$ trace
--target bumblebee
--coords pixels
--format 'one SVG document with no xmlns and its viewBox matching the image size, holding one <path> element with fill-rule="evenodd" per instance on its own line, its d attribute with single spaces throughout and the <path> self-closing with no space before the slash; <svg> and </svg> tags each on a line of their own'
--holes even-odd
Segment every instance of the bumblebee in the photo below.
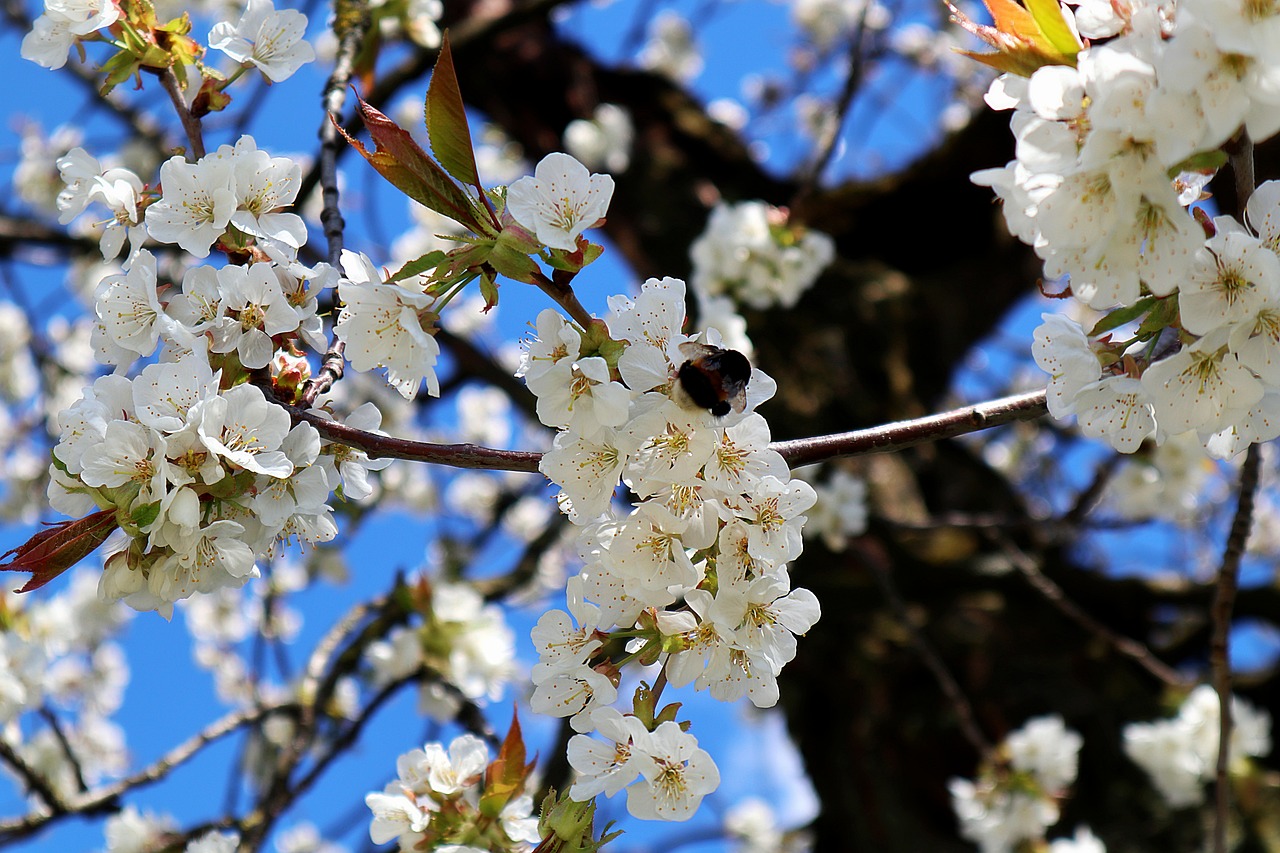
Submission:
<svg viewBox="0 0 1280 853">
<path fill-rule="evenodd" d="M 709 410 L 714 416 L 723 417 L 731 411 L 742 413 L 746 405 L 746 389 L 751 375 L 752 367 L 748 359 L 738 351 L 692 342 L 680 344 L 680 352 L 687 358 L 677 370 L 676 399 L 682 406 Z"/>
</svg>

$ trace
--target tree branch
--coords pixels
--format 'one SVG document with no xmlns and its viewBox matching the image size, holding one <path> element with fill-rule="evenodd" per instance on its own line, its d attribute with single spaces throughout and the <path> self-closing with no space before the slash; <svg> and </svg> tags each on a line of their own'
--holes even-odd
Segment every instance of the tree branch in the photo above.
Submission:
<svg viewBox="0 0 1280 853">
<path fill-rule="evenodd" d="M 840 434 L 772 443 L 770 447 L 780 453 L 792 468 L 840 457 L 889 452 L 974 432 L 1018 421 L 1038 418 L 1045 413 L 1045 391 L 1038 391 L 1003 398 L 931 416 Z M 433 463 L 462 468 L 537 473 L 541 452 L 494 449 L 472 444 L 442 444 L 391 437 L 349 427 L 300 408 L 276 400 L 277 404 L 287 409 L 295 422 L 305 421 L 313 425 L 324 438 L 365 451 L 371 458 L 392 458 Z"/>
<path fill-rule="evenodd" d="M 65 801 L 63 810 L 57 810 L 50 814 L 33 814 L 20 818 L 0 821 L 0 841 L 7 842 L 32 835 L 47 824 L 71 814 L 88 814 L 109 806 L 116 798 L 138 787 L 159 781 L 206 746 L 245 725 L 256 722 L 272 714 L 295 711 L 298 707 L 296 702 L 289 701 L 232 712 L 209 726 L 163 756 L 147 768 L 109 785 L 94 789 Z"/>
<path fill-rule="evenodd" d="M 324 116 L 319 132 L 321 144 L 318 168 L 323 204 L 320 218 L 327 242 L 328 263 L 340 269 L 345 224 L 339 208 L 337 162 L 343 148 L 338 131 L 348 87 L 355 67 L 355 61 L 371 24 L 368 3 L 353 1 L 339 5 L 340 15 L 334 26 L 340 40 L 334 68 L 323 90 L 322 97 Z M 317 374 L 306 385 L 300 398 L 307 407 L 344 375 L 345 370 L 344 343 L 337 336 L 335 331 Z M 301 191 L 298 197 L 299 204 L 306 197 Z"/>
<path fill-rule="evenodd" d="M 1230 631 L 1238 581 L 1239 568 L 1252 523 L 1255 493 L 1257 488 L 1261 454 L 1257 443 L 1249 446 L 1240 473 L 1238 504 L 1227 539 L 1216 583 L 1216 591 L 1212 609 L 1212 634 L 1210 644 L 1210 659 L 1213 681 L 1220 705 L 1219 744 L 1216 768 L 1215 801 L 1213 840 L 1215 853 L 1226 853 L 1230 803 L 1229 768 L 1232 724 L 1231 705 L 1232 683 L 1230 664 Z"/>
</svg>

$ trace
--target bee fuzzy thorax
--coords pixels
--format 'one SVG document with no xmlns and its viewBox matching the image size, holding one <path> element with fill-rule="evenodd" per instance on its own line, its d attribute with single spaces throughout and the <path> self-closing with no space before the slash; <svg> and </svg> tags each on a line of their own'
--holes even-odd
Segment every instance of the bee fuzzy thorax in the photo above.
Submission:
<svg viewBox="0 0 1280 853">
<path fill-rule="evenodd" d="M 717 417 L 723 417 L 731 411 L 742 413 L 746 405 L 746 388 L 751 376 L 751 363 L 741 352 L 693 342 L 680 344 L 680 353 L 687 358 L 678 368 L 675 386 L 675 398 L 679 404 L 687 408 L 708 410 Z"/>
</svg>

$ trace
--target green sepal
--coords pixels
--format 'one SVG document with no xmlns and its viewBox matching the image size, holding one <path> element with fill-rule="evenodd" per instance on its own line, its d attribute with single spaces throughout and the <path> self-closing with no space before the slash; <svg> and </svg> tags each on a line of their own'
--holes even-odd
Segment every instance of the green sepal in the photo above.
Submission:
<svg viewBox="0 0 1280 853">
<path fill-rule="evenodd" d="M 535 853 L 596 853 L 606 844 L 622 835 L 622 831 L 608 832 L 614 822 L 607 823 L 598 841 L 594 835 L 595 799 L 580 803 L 569 798 L 567 792 L 558 794 L 552 788 L 541 804 L 538 829 L 543 840 L 535 849 Z"/>
<path fill-rule="evenodd" d="M 133 509 L 130 515 L 131 522 L 137 529 L 144 529 L 153 523 L 159 515 L 161 510 L 161 501 L 156 501 L 138 506 Z"/>
<path fill-rule="evenodd" d="M 1140 299 L 1132 305 L 1123 306 L 1114 310 L 1102 318 L 1088 333 L 1088 337 L 1096 337 L 1131 322 L 1151 310 L 1157 300 L 1156 296 L 1149 296 Z"/>
<path fill-rule="evenodd" d="M 604 250 L 603 245 L 588 242 L 581 250 L 583 258 L 581 264 L 582 267 L 588 266 L 601 256 Z"/>
<path fill-rule="evenodd" d="M 488 262 L 498 273 L 514 281 L 525 283 L 533 283 L 541 272 L 539 266 L 529 255 L 522 251 L 509 240 L 503 240 L 509 231 L 504 230 L 495 243 Z"/>
<path fill-rule="evenodd" d="M 1176 292 L 1167 297 L 1157 299 L 1150 313 L 1139 326 L 1136 336 L 1139 340 L 1147 340 L 1177 322 L 1179 315 L 1179 303 L 1178 296 Z"/>
<path fill-rule="evenodd" d="M 661 710 L 654 718 L 655 727 L 664 722 L 676 722 L 676 716 L 683 703 L 670 703 Z M 690 722 L 686 721 L 678 724 L 682 730 L 687 731 L 690 726 Z"/>
<path fill-rule="evenodd" d="M 431 280 L 432 285 L 441 282 L 454 282 L 461 277 L 475 278 L 482 266 L 487 263 L 492 252 L 493 245 L 489 240 L 465 246 L 449 251 L 438 264 Z"/>
<path fill-rule="evenodd" d="M 579 359 L 594 356 L 602 357 L 611 369 L 616 369 L 619 358 L 626 348 L 625 344 L 610 337 L 608 327 L 602 319 L 594 318 L 590 325 L 582 331 L 581 341 L 578 355 Z"/>
<path fill-rule="evenodd" d="M 1225 166 L 1229 160 L 1229 154 L 1219 149 L 1199 152 L 1194 154 L 1167 170 L 1166 174 L 1171 179 L 1183 172 L 1193 172 L 1208 173 L 1215 172 Z"/>
<path fill-rule="evenodd" d="M 398 282 L 417 276 L 422 275 L 436 268 L 446 257 L 446 253 L 441 250 L 435 250 L 406 263 L 387 279 L 387 283 Z"/>
<path fill-rule="evenodd" d="M 495 277 L 492 273 L 486 270 L 482 270 L 480 277 L 480 291 L 485 301 L 483 312 L 487 313 L 493 308 L 497 306 L 499 297 L 499 287 Z"/>
</svg>

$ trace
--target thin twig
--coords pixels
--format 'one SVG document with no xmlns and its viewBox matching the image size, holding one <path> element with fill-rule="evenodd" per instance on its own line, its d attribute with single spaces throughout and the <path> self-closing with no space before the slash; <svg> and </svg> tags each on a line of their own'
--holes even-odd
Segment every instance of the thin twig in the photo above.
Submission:
<svg viewBox="0 0 1280 853">
<path fill-rule="evenodd" d="M 291 701 L 282 703 L 235 711 L 218 720 L 172 750 L 145 769 L 108 785 L 88 791 L 81 795 L 70 798 L 59 808 L 55 799 L 51 805 L 53 812 L 46 814 L 30 814 L 21 818 L 0 821 L 0 844 L 32 835 L 48 824 L 72 814 L 89 814 L 104 808 L 125 793 L 142 786 L 159 781 L 195 755 L 206 746 L 246 725 L 256 722 L 271 714 L 297 711 L 297 704 Z M 0 741 L 0 756 L 8 760 L 7 745 Z"/>
<path fill-rule="evenodd" d="M 22 757 L 7 741 L 0 739 L 0 759 L 11 768 L 26 786 L 29 792 L 38 796 L 51 811 L 49 815 L 39 815 L 45 818 L 49 818 L 66 813 L 68 809 L 47 779 L 28 764 Z"/>
<path fill-rule="evenodd" d="M 1034 560 L 1006 537 L 991 537 L 1011 562 L 1027 580 L 1031 586 L 1064 615 L 1092 634 L 1102 639 L 1118 652 L 1134 661 L 1164 684 L 1174 687 L 1188 687 L 1188 680 L 1162 661 L 1144 644 L 1137 640 L 1119 633 L 1100 622 L 1069 598 L 1058 584 L 1044 574 Z"/>
<path fill-rule="evenodd" d="M 470 444 L 439 444 L 385 436 L 349 427 L 300 408 L 277 402 L 288 410 L 295 422 L 307 421 L 326 439 L 365 451 L 372 458 L 390 458 L 429 462 L 460 468 L 498 470 L 536 473 L 542 453 L 527 451 L 502 450 Z"/>
<path fill-rule="evenodd" d="M 1215 812 L 1213 834 L 1215 853 L 1226 853 L 1230 797 L 1228 771 L 1230 758 L 1229 749 L 1232 727 L 1231 701 L 1232 683 L 1230 664 L 1230 631 L 1235 599 L 1238 587 L 1238 573 L 1252 523 L 1254 502 L 1259 476 L 1260 451 L 1257 443 L 1249 447 L 1240 471 L 1238 504 L 1227 539 L 1216 583 L 1216 592 L 1211 612 L 1212 628 L 1210 647 L 1210 661 L 1213 681 L 1220 705 L 1219 746 L 1216 768 Z"/>
<path fill-rule="evenodd" d="M 791 205 L 796 207 L 817 188 L 822 174 L 830 163 L 838 146 L 842 130 L 850 112 L 857 93 L 861 86 L 865 64 L 864 38 L 866 31 L 865 21 L 874 4 L 866 3 L 849 37 L 848 56 L 849 70 L 835 105 L 834 114 L 827 126 L 823 128 L 817 144 L 817 154 L 804 177 Z"/>
<path fill-rule="evenodd" d="M 46 705 L 42 705 L 36 713 L 48 724 L 63 753 L 64 757 L 72 769 L 78 792 L 82 793 L 88 790 L 81 761 L 75 753 L 66 732 L 56 714 Z"/>
<path fill-rule="evenodd" d="M 337 162 L 343 147 L 338 130 L 349 84 L 355 69 L 355 62 L 371 24 L 368 2 L 340 3 L 340 18 L 335 28 L 339 30 L 339 45 L 334 68 L 323 90 L 322 97 L 324 116 L 319 132 L 321 143 L 318 167 L 323 206 L 320 218 L 327 243 L 328 262 L 339 268 L 344 244 L 344 222 L 339 206 Z M 309 405 L 343 376 L 345 368 L 344 343 L 334 335 L 317 373 L 301 392 L 304 405 Z"/>
<path fill-rule="evenodd" d="M 901 625 L 907 632 L 918 656 L 933 675 L 936 682 L 955 712 L 960 731 L 978 754 L 984 758 L 990 754 L 992 747 L 979 728 L 971 703 L 939 655 L 912 619 L 905 602 L 894 584 L 884 554 L 869 554 L 869 562 L 885 597 L 895 612 Z"/>
<path fill-rule="evenodd" d="M 1123 457 L 1114 452 L 1096 469 L 1089 485 L 1077 495 L 1070 508 L 1062 517 L 1062 521 L 1069 526 L 1077 526 L 1084 522 L 1085 518 L 1101 498 L 1119 468 Z"/>
<path fill-rule="evenodd" d="M 170 68 L 160 75 L 162 86 L 169 95 L 183 128 L 190 146 L 187 160 L 194 161 L 204 158 L 206 152 L 201 119 L 193 114 L 187 104 L 174 69 Z"/>
</svg>

